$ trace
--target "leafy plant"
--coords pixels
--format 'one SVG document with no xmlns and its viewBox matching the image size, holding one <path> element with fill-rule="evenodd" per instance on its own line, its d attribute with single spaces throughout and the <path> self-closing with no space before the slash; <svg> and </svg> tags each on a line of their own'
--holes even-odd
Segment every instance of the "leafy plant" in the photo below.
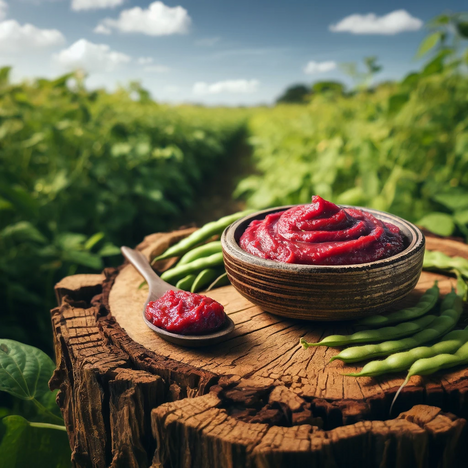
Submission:
<svg viewBox="0 0 468 468">
<path fill-rule="evenodd" d="M 52 352 L 49 311 L 54 305 L 53 285 L 61 278 L 70 274 L 100 271 L 119 262 L 119 245 L 139 243 L 144 236 L 153 232 L 167 230 L 182 223 L 179 218 L 194 204 L 195 196 L 229 153 L 231 146 L 241 135 L 245 125 L 246 110 L 207 109 L 187 106 L 171 107 L 159 104 L 150 99 L 148 93 L 136 83 L 112 93 L 103 90 L 87 91 L 79 74 L 68 74 L 53 80 L 40 79 L 18 84 L 9 82 L 9 67 L 0 71 L 0 241 L 0 291 L 2 331 L 0 336 L 24 341 Z"/>
<path fill-rule="evenodd" d="M 255 112 L 248 121 L 257 173 L 243 178 L 236 190 L 236 196 L 245 198 L 251 207 L 260 208 L 280 205 L 308 203 L 314 193 L 338 203 L 365 206 L 395 213 L 442 235 L 462 234 L 468 238 L 468 80 L 465 67 L 466 52 L 461 51 L 461 43 L 466 37 L 466 14 L 438 16 L 430 25 L 432 35 L 422 43 L 419 54 L 427 56 L 427 61 L 418 72 L 409 73 L 401 82 L 388 82 L 369 88 L 370 78 L 380 70 L 375 58 L 367 59 L 365 72 L 354 66 L 348 70 L 358 81 L 367 85 L 352 93 L 315 93 L 307 106 L 283 106 Z"/>
<path fill-rule="evenodd" d="M 0 339 L 0 390 L 8 393 L 33 405 L 25 410 L 31 417 L 31 422 L 18 415 L 6 415 L 0 421 L 0 459 L 4 465 L 12 468 L 30 466 L 41 468 L 60 468 L 70 466 L 70 459 L 71 455 L 66 432 L 60 412 L 55 402 L 56 392 L 51 392 L 48 388 L 47 383 L 51 376 L 55 366 L 51 359 L 43 352 L 36 348 L 11 340 Z"/>
</svg>

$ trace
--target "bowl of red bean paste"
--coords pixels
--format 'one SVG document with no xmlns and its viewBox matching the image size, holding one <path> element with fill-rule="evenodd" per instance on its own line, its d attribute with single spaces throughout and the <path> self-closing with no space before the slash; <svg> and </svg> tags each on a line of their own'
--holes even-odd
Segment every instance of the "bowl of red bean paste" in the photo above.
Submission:
<svg viewBox="0 0 468 468">
<path fill-rule="evenodd" d="M 327 321 L 356 319 L 387 310 L 407 295 L 416 285 L 422 270 L 425 241 L 424 236 L 418 228 L 409 222 L 392 214 L 366 208 L 337 205 L 314 195 L 310 204 L 279 207 L 257 212 L 237 221 L 227 228 L 222 237 L 222 242 L 225 266 L 230 281 L 241 294 L 267 312 L 292 318 Z"/>
</svg>

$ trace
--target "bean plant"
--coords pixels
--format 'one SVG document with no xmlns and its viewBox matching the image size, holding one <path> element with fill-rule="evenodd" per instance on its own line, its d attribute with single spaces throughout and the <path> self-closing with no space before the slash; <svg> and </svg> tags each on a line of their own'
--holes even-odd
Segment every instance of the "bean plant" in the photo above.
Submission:
<svg viewBox="0 0 468 468">
<path fill-rule="evenodd" d="M 10 68 L 2 68 L 0 72 L 0 300 L 1 337 L 15 339 L 36 345 L 52 353 L 49 310 L 56 305 L 53 290 L 54 283 L 68 274 L 102 271 L 103 267 L 122 262 L 117 246 L 138 244 L 148 234 L 177 227 L 189 220 L 181 215 L 192 207 L 198 193 L 229 155 L 231 147 L 244 131 L 246 110 L 207 109 L 191 106 L 170 107 L 153 101 L 137 83 L 111 93 L 101 90 L 87 91 L 79 74 L 69 74 L 53 80 L 38 79 L 32 82 L 16 84 L 9 80 Z"/>
<path fill-rule="evenodd" d="M 314 193 L 340 204 L 360 205 L 394 213 L 419 224 L 440 235 L 468 235 L 468 77 L 466 73 L 468 50 L 462 50 L 468 34 L 467 14 L 440 15 L 429 24 L 430 33 L 417 54 L 426 60 L 419 70 L 409 74 L 399 82 L 387 82 L 349 91 L 329 88 L 313 93 L 308 105 L 283 105 L 257 112 L 248 120 L 257 174 L 248 176 L 237 186 L 236 195 L 245 198 L 251 207 L 260 208 L 282 205 L 309 203 Z"/>
</svg>

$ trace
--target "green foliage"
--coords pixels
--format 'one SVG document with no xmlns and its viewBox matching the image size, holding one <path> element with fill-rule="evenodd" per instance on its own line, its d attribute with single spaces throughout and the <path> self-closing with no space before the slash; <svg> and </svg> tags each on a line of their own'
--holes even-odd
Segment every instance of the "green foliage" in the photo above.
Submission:
<svg viewBox="0 0 468 468">
<path fill-rule="evenodd" d="M 342 83 L 334 81 L 324 81 L 320 82 L 316 82 L 312 87 L 312 91 L 314 94 L 329 93 L 334 93 L 343 94 L 345 90 L 345 87 Z"/>
<path fill-rule="evenodd" d="M 302 84 L 294 85 L 287 88 L 283 94 L 276 101 L 278 104 L 283 103 L 294 103 L 301 104 L 301 103 L 305 104 L 307 99 L 311 93 L 310 87 L 306 85 Z"/>
<path fill-rule="evenodd" d="M 52 424 L 30 422 L 20 416 L 12 415 L 4 418 L 0 420 L 0 458 L 3 466 L 10 468 L 20 468 L 29 466 L 37 468 L 65 468 L 71 466 L 70 460 L 71 456 L 67 435 L 65 431 L 65 427 Z"/>
<path fill-rule="evenodd" d="M 0 339 L 0 391 L 7 392 L 14 396 L 34 403 L 42 417 L 51 422 L 61 422 L 61 416 L 55 401 L 56 392 L 51 392 L 48 388 L 48 382 L 55 368 L 53 361 L 42 351 L 38 349 L 12 340 Z"/>
<path fill-rule="evenodd" d="M 12 340 L 0 340 L 0 390 L 10 394 L 33 405 L 33 407 L 23 407 L 23 413 L 31 417 L 32 421 L 28 421 L 23 416 L 13 415 L 8 411 L 0 411 L 0 458 L 2 465 L 14 468 L 29 466 L 49 468 L 55 467 L 60 468 L 70 466 L 71 453 L 66 432 L 59 409 L 55 402 L 56 392 L 51 392 L 48 388 L 48 382 L 55 368 L 54 364 L 48 356 L 38 349 Z"/>
<path fill-rule="evenodd" d="M 251 117 L 249 124 L 257 172 L 241 181 L 236 190 L 236 195 L 247 199 L 249 205 L 256 208 L 309 202 L 312 195 L 318 194 L 337 203 L 366 206 L 395 213 L 442 235 L 460 234 L 468 236 L 468 79 L 457 48 L 459 37 L 454 37 L 452 43 L 446 37 L 443 48 L 435 49 L 435 38 L 423 43 L 422 50 L 428 53 L 433 45 L 433 54 L 419 72 L 411 73 L 399 83 L 385 83 L 371 90 L 363 89 L 352 94 L 316 94 L 307 106 L 283 106 L 265 111 L 260 110 Z M 374 58 L 367 60 L 368 71 L 360 75 L 356 69 L 352 70 L 359 79 L 379 71 Z"/>
<path fill-rule="evenodd" d="M 79 75 L 69 74 L 54 80 L 40 79 L 30 83 L 15 84 L 8 81 L 9 68 L 0 70 L 0 210 L 0 290 L 2 330 L 0 336 L 23 340 L 51 351 L 49 309 L 54 306 L 53 285 L 58 279 L 69 274 L 102 270 L 106 266 L 118 261 L 118 245 L 135 244 L 149 233 L 168 229 L 178 224 L 178 217 L 194 203 L 195 196 L 208 178 L 216 173 L 218 164 L 226 157 L 231 144 L 244 127 L 245 111 L 197 108 L 188 106 L 170 107 L 155 103 L 137 83 L 113 93 L 86 90 Z"/>
</svg>

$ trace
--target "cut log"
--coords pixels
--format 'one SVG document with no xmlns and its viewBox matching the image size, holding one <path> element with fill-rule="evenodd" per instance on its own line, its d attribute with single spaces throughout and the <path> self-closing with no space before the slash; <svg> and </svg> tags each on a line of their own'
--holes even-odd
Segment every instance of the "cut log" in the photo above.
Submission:
<svg viewBox="0 0 468 468">
<path fill-rule="evenodd" d="M 105 270 L 104 275 L 79 275 L 66 278 L 55 286 L 59 307 L 51 311 L 58 365 L 50 388 L 61 388 L 58 397 L 69 435 L 74 465 L 81 467 L 157 467 L 255 467 L 298 466 L 303 463 L 313 466 L 412 466 L 463 466 L 467 464 L 468 369 L 459 368 L 426 378 L 413 378 L 397 401 L 393 414 L 389 415 L 390 404 L 404 377 L 400 374 L 378 378 L 357 379 L 341 376 L 342 372 L 357 370 L 359 366 L 327 361 L 339 351 L 320 347 L 303 350 L 298 344 L 300 336 L 314 342 L 330 333 L 348 333 L 352 328 L 350 323 L 317 323 L 291 320 L 267 314 L 238 294 L 231 285 L 206 294 L 222 303 L 237 328 L 223 343 L 204 349 L 181 348 L 164 341 L 147 328 L 140 316 L 148 290 L 139 289 L 142 279 L 130 264 L 116 269 Z M 400 307 L 412 305 L 437 278 L 443 295 L 456 284 L 453 278 L 424 271 L 415 291 L 401 302 Z M 150 235 L 138 248 L 149 257 L 153 257 L 192 231 Z M 427 237 L 427 248 L 468 257 L 468 246 L 455 241 Z"/>
</svg>

